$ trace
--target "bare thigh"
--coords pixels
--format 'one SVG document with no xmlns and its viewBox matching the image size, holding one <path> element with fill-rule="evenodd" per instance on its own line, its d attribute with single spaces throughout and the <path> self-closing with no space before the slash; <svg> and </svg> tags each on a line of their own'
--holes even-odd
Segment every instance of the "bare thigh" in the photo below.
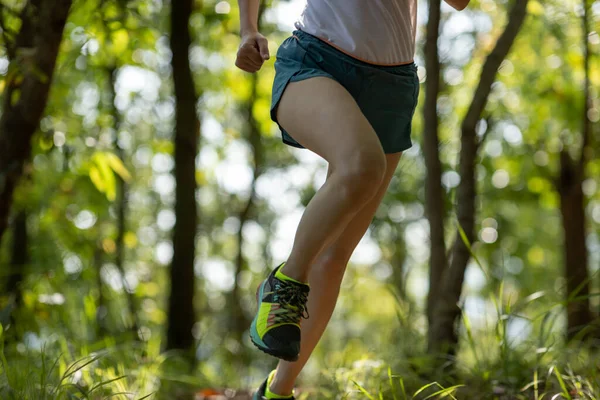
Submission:
<svg viewBox="0 0 600 400">
<path fill-rule="evenodd" d="M 327 160 L 333 168 L 353 154 L 358 154 L 368 159 L 370 155 L 378 160 L 382 158 L 384 153 L 380 141 L 372 127 L 363 114 L 353 98 L 344 87 L 332 79 L 324 77 L 316 77 L 288 84 L 277 110 L 277 118 L 281 126 L 299 143 Z"/>
</svg>

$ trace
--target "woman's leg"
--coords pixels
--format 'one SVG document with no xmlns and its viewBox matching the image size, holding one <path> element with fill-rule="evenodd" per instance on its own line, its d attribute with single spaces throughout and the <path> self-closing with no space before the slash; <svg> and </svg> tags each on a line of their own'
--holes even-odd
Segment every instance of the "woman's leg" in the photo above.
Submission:
<svg viewBox="0 0 600 400">
<path fill-rule="evenodd" d="M 286 89 L 278 106 L 277 117 L 280 124 L 299 143 L 323 157 L 329 163 L 330 175 L 326 182 L 311 200 L 303 214 L 297 230 L 291 254 L 281 270 L 285 275 L 302 282 L 308 281 L 310 269 L 320 252 L 337 238 L 359 210 L 372 199 L 380 188 L 386 171 L 386 158 L 378 137 L 351 95 L 336 81 L 323 77 L 316 77 L 302 81 L 290 83 Z"/>
<path fill-rule="evenodd" d="M 297 377 L 307 361 L 323 333 L 334 310 L 344 272 L 351 255 L 369 226 L 376 211 L 388 187 L 390 181 L 396 169 L 401 153 L 386 155 L 387 161 L 387 169 L 383 181 L 380 185 L 375 196 L 356 214 L 339 237 L 319 255 L 312 267 L 309 278 L 311 291 L 308 302 L 308 307 L 310 318 L 302 323 L 302 332 L 301 349 L 298 361 L 294 362 L 279 361 L 276 374 L 271 385 L 271 392 L 283 395 L 291 394 Z M 328 170 L 328 179 L 330 179 L 332 170 Z"/>
</svg>

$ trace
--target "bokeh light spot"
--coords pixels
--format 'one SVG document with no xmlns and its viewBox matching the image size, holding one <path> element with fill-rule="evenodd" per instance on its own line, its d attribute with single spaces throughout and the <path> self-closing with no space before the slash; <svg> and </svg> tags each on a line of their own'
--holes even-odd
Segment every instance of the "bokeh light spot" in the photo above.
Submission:
<svg viewBox="0 0 600 400">
<path fill-rule="evenodd" d="M 507 187 L 510 181 L 510 177 L 507 171 L 503 169 L 498 169 L 500 170 L 496 170 L 492 176 L 492 182 L 493 186 L 499 189 L 503 189 L 503 188 Z"/>
<path fill-rule="evenodd" d="M 496 229 L 492 227 L 486 227 L 481 230 L 480 235 L 481 240 L 486 243 L 490 244 L 495 242 L 498 238 L 498 233 Z"/>
</svg>

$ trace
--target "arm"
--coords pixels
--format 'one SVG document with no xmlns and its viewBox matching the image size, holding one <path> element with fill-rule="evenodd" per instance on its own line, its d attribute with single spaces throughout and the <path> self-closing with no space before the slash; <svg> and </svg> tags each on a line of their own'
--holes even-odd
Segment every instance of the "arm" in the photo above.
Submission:
<svg viewBox="0 0 600 400">
<path fill-rule="evenodd" d="M 469 3 L 470 0 L 445 0 L 445 2 L 457 10 L 460 11 L 465 9 Z"/>
<path fill-rule="evenodd" d="M 259 4 L 260 0 L 238 0 L 240 12 L 240 24 L 241 44 L 237 54 L 236 63 L 237 67 L 245 71 L 253 73 L 260 69 L 265 60 L 269 59 L 269 52 L 267 39 L 258 32 L 258 24 Z"/>
<path fill-rule="evenodd" d="M 260 0 L 238 0 L 238 3 L 240 11 L 240 32 L 242 37 L 248 34 L 254 33 L 258 32 L 258 16 L 259 4 Z"/>
</svg>

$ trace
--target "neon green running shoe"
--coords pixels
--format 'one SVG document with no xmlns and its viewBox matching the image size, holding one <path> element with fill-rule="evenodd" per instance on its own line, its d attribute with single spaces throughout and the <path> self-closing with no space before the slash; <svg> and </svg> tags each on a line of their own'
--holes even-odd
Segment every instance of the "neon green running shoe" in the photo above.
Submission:
<svg viewBox="0 0 600 400">
<path fill-rule="evenodd" d="M 257 291 L 258 311 L 251 325 L 250 332 L 250 338 L 256 347 L 268 354 L 286 361 L 296 361 L 299 357 L 301 333 L 300 325 L 302 318 L 308 318 L 307 304 L 309 289 L 309 285 L 297 281 L 284 275 L 280 270 L 285 263 L 281 263 L 260 285 Z"/>
</svg>

